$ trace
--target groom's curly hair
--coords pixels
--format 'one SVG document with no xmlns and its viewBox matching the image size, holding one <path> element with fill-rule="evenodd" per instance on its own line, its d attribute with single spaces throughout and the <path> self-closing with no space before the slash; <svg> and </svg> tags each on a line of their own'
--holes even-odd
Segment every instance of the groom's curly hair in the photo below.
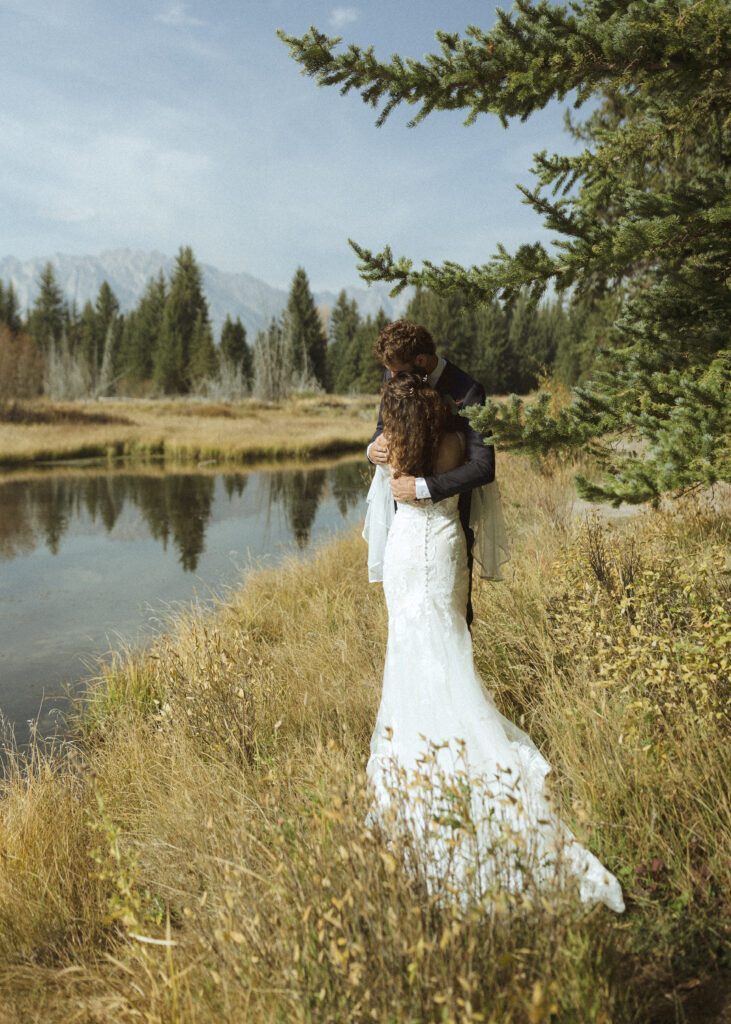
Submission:
<svg viewBox="0 0 731 1024">
<path fill-rule="evenodd" d="M 384 384 L 382 392 L 382 415 L 385 435 L 388 441 L 389 461 L 395 477 L 403 475 L 424 476 L 432 472 L 437 442 L 442 432 L 447 412 L 439 394 L 427 385 L 425 376 L 402 371 L 395 374 Z"/>
<path fill-rule="evenodd" d="M 419 354 L 435 354 L 435 344 L 432 336 L 426 328 L 417 323 L 403 319 L 399 319 L 387 325 L 379 334 L 374 345 L 373 353 L 378 362 L 386 364 L 394 362 L 401 363 L 411 363 Z"/>
</svg>

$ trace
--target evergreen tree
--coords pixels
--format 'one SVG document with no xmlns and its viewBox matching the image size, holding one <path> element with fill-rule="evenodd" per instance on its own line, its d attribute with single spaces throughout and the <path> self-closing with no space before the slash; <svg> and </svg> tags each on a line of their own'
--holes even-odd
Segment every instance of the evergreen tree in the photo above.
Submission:
<svg viewBox="0 0 731 1024">
<path fill-rule="evenodd" d="M 405 318 L 419 322 L 428 329 L 435 341 L 439 353 L 458 365 L 467 368 L 472 368 L 476 343 L 476 326 L 474 310 L 466 307 L 465 295 L 458 291 L 442 295 L 419 287 L 410 301 L 405 313 Z"/>
<path fill-rule="evenodd" d="M 235 370 L 241 372 L 244 382 L 250 386 L 252 382 L 253 372 L 253 359 L 251 349 L 246 340 L 246 331 L 238 316 L 234 322 L 228 314 L 221 332 L 219 349 L 222 358 L 228 361 Z"/>
<path fill-rule="evenodd" d="M 516 391 L 517 382 L 517 368 L 514 354 L 508 339 L 509 319 L 498 302 L 480 304 L 475 310 L 475 344 L 472 361 L 467 367 L 475 378 L 482 383 L 488 395 L 504 394 Z"/>
<path fill-rule="evenodd" d="M 52 264 L 48 261 L 40 275 L 40 291 L 31 309 L 28 322 L 28 333 L 33 337 L 40 352 L 45 355 L 50 346 L 59 344 L 63 335 L 67 309 L 63 295 L 57 283 Z"/>
<path fill-rule="evenodd" d="M 542 374 L 552 369 L 559 340 L 564 328 L 565 317 L 561 301 L 536 306 L 523 292 L 516 301 L 510 311 L 508 337 L 508 356 L 513 372 L 508 390 L 520 394 L 525 394 L 533 390 Z"/>
<path fill-rule="evenodd" d="M 22 320 L 17 295 L 11 280 L 6 287 L 0 280 L 0 324 L 6 324 L 10 331 L 14 334 L 20 333 L 22 326 Z"/>
<path fill-rule="evenodd" d="M 587 444 L 602 460 L 607 472 L 603 487 L 579 480 L 580 492 L 587 497 L 636 502 L 657 498 L 664 492 L 731 478 L 729 385 L 731 377 L 727 332 L 731 303 L 727 282 L 730 238 L 729 171 L 731 78 L 728 73 L 728 4 L 679 0 L 590 0 L 565 8 L 534 0 L 519 0 L 510 14 L 497 10 L 497 23 L 488 33 L 470 25 L 465 35 L 437 32 L 442 52 L 419 61 L 394 57 L 386 65 L 356 46 L 335 54 L 337 42 L 312 29 L 302 38 L 283 36 L 293 55 L 320 84 L 359 89 L 367 103 L 381 107 L 380 124 L 401 101 L 419 106 L 414 123 L 441 109 L 466 109 L 469 124 L 482 114 L 524 118 L 575 89 L 579 104 L 593 98 L 600 101 L 593 114 L 574 132 L 588 144 L 577 157 L 537 154 L 533 168 L 539 182 L 534 190 L 520 189 L 549 230 L 563 237 L 551 253 L 542 244 L 522 245 L 512 257 L 502 248 L 494 261 L 467 270 L 451 263 L 414 270 L 409 259 L 394 259 L 388 245 L 378 255 L 354 244 L 365 280 L 391 280 L 397 291 L 410 283 L 439 291 L 463 290 L 475 301 L 500 297 L 509 304 L 525 287 L 536 301 L 551 281 L 560 292 L 593 293 L 622 283 L 629 293 L 623 313 L 612 332 L 611 347 L 569 406 L 552 416 L 547 394 L 530 407 L 489 403 L 471 419 L 505 445 L 539 451 Z M 618 446 L 607 442 L 620 437 L 631 443 Z"/>
<path fill-rule="evenodd" d="M 181 247 L 171 279 L 169 292 L 165 304 L 160 332 L 154 356 L 153 376 L 156 384 L 167 393 L 185 393 L 191 388 L 190 373 L 191 346 L 196 329 L 199 337 L 209 322 L 208 308 L 202 287 L 202 276 L 190 247 Z"/>
<path fill-rule="evenodd" d="M 308 278 L 303 268 L 299 267 L 294 275 L 283 319 L 283 325 L 289 336 L 289 341 L 292 353 L 294 374 L 301 380 L 306 381 L 313 378 L 320 386 L 325 387 L 326 381 L 326 362 L 327 340 L 310 288 Z"/>
<path fill-rule="evenodd" d="M 187 379 L 195 386 L 210 378 L 215 374 L 218 363 L 218 356 L 213 339 L 212 330 L 209 322 L 203 318 L 203 312 L 199 310 L 190 343 L 190 351 L 187 375 Z"/>
<path fill-rule="evenodd" d="M 136 309 L 125 317 L 120 356 L 120 369 L 125 378 L 133 387 L 151 379 L 153 375 L 153 358 L 161 332 L 167 293 L 167 284 L 162 269 L 157 276 L 149 279 L 144 293 Z"/>
<path fill-rule="evenodd" d="M 564 326 L 558 341 L 554 370 L 557 380 L 570 387 L 587 380 L 596 363 L 599 353 L 611 345 L 612 326 L 620 317 L 625 296 L 621 288 L 602 294 L 576 294 L 569 303 Z"/>
<path fill-rule="evenodd" d="M 389 319 L 381 307 L 373 320 L 369 315 L 359 326 L 354 337 L 354 345 L 357 351 L 357 374 L 352 389 L 363 394 L 375 394 L 380 391 L 383 380 L 383 366 L 374 358 L 373 349 L 376 339 L 385 326 L 389 323 Z"/>
<path fill-rule="evenodd" d="M 358 375 L 358 366 L 357 349 L 354 343 L 360 320 L 356 300 L 348 301 L 345 290 L 341 290 L 330 314 L 328 327 L 330 341 L 327 352 L 326 375 L 327 390 L 332 393 L 344 394 L 352 389 Z"/>
<path fill-rule="evenodd" d="M 101 342 L 98 336 L 96 312 L 91 302 L 87 301 L 71 333 L 73 340 L 73 350 L 80 360 L 85 370 L 90 377 L 95 376 L 100 355 Z"/>
<path fill-rule="evenodd" d="M 81 318 L 75 298 L 69 304 L 66 300 L 64 314 L 64 321 L 62 335 L 66 343 L 70 353 L 76 353 L 78 342 L 78 336 Z"/>
<path fill-rule="evenodd" d="M 467 305 L 465 293 L 457 291 L 442 295 L 418 287 L 405 312 L 405 317 L 425 325 L 434 338 L 440 354 L 466 368 L 483 383 L 490 394 L 513 392 L 525 394 L 534 388 L 541 372 L 551 368 L 560 336 L 564 328 L 565 317 L 560 301 L 535 307 L 526 295 L 521 295 L 506 316 L 495 302 L 471 308 Z"/>
<path fill-rule="evenodd" d="M 535 305 L 531 303 L 527 295 L 520 295 L 509 311 L 508 347 L 513 368 L 513 378 L 510 389 L 511 393 L 525 393 L 536 380 L 538 366 L 531 353 L 532 342 L 537 326 L 537 313 Z"/>
</svg>

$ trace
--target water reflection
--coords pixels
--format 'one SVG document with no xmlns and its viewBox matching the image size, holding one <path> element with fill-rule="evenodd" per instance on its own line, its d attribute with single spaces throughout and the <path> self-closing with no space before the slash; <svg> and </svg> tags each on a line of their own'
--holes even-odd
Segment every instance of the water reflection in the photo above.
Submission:
<svg viewBox="0 0 731 1024">
<path fill-rule="evenodd" d="M 209 476 L 185 475 L 166 476 L 159 481 L 152 478 L 135 478 L 134 484 L 129 493 L 129 500 L 139 508 L 153 538 L 160 541 L 166 550 L 170 538 L 179 555 L 179 561 L 185 571 L 191 572 L 197 569 L 200 556 L 204 550 L 206 528 L 210 518 L 214 491 L 215 479 Z"/>
<path fill-rule="evenodd" d="M 324 469 L 323 470 L 298 471 L 291 474 L 279 476 L 271 479 L 269 495 L 270 504 L 280 503 L 284 510 L 297 546 L 303 550 L 308 544 L 312 525 L 326 485 L 326 475 Z"/>
<path fill-rule="evenodd" d="M 0 479 L 0 712 L 14 725 L 19 741 L 28 736 L 25 723 L 42 709 L 41 733 L 54 731 L 54 708 L 62 707 L 64 686 L 88 675 L 98 656 L 126 641 L 143 642 L 163 626 L 170 609 L 193 600 L 201 602 L 240 582 L 242 571 L 265 560 L 271 562 L 362 521 L 370 474 L 364 460 L 273 471 L 219 473 L 213 470 L 169 473 L 154 469 L 109 471 L 91 468 L 9 476 Z"/>
<path fill-rule="evenodd" d="M 84 509 L 93 524 L 101 523 L 108 534 L 114 530 L 128 503 L 138 510 L 151 537 L 162 544 L 164 551 L 172 542 L 185 572 L 195 572 L 205 547 L 206 531 L 211 518 L 217 478 L 216 474 L 188 473 L 142 474 L 95 472 L 79 475 L 49 475 L 26 479 L 9 478 L 0 484 L 0 561 L 29 555 L 43 543 L 51 554 L 57 555 L 73 522 L 79 520 Z M 281 506 L 297 546 L 302 550 L 308 546 L 314 520 L 325 496 L 330 495 L 342 517 L 362 501 L 368 486 L 368 477 L 361 460 L 324 468 L 286 470 L 262 474 L 263 512 L 270 517 L 276 506 Z M 221 474 L 223 489 L 230 502 L 242 498 L 250 477 L 242 472 Z"/>
</svg>

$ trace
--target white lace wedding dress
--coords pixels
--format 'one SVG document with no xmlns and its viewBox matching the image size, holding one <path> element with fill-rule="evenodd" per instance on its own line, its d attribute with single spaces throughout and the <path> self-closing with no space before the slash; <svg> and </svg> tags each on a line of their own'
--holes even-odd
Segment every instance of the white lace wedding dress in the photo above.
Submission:
<svg viewBox="0 0 731 1024">
<path fill-rule="evenodd" d="M 580 900 L 589 903 L 601 901 L 617 912 L 625 910 L 620 884 L 577 840 L 551 809 L 544 794 L 544 778 L 551 769 L 529 736 L 503 716 L 485 692 L 474 668 L 471 637 L 465 619 L 468 580 L 465 537 L 458 518 L 457 496 L 435 503 L 428 501 L 400 504 L 388 534 L 383 560 L 383 585 L 388 608 L 389 630 L 381 702 L 373 735 L 367 773 L 376 795 L 368 823 L 379 823 L 388 833 L 399 820 L 416 839 L 427 881 L 447 878 L 458 892 L 483 896 L 501 890 L 516 894 L 560 884 L 579 885 Z"/>
</svg>

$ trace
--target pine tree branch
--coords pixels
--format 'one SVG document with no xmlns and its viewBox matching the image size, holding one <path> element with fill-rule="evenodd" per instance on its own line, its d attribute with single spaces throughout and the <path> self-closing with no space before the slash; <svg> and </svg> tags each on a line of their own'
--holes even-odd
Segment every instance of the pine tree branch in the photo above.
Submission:
<svg viewBox="0 0 731 1024">
<path fill-rule="evenodd" d="M 414 270 L 412 261 L 404 257 L 394 260 L 390 247 L 386 245 L 382 252 L 376 254 L 349 238 L 349 243 L 359 258 L 358 271 L 365 281 L 387 281 L 395 284 L 389 295 L 394 296 L 410 285 L 446 294 L 457 292 L 463 293 L 465 302 L 473 305 L 499 298 L 507 304 L 512 303 L 524 287 L 529 287 L 534 301 L 538 300 L 544 292 L 549 282 L 566 273 L 566 269 L 550 256 L 540 243 L 521 246 L 512 257 L 502 247 L 490 263 L 466 268 L 449 260 L 439 267 L 425 260 L 420 270 Z"/>
<path fill-rule="evenodd" d="M 377 123 L 382 124 L 399 104 L 421 105 L 411 124 L 417 124 L 435 110 L 469 110 L 465 123 L 471 125 L 479 114 L 497 113 L 505 125 L 510 117 L 526 118 L 554 98 L 563 99 L 571 90 L 578 90 L 577 106 L 597 89 L 611 82 L 621 87 L 661 77 L 684 82 L 705 77 L 709 53 L 697 53 L 691 44 L 681 50 L 673 44 L 678 34 L 691 41 L 701 14 L 666 3 L 632 5 L 626 0 L 611 4 L 587 0 L 579 18 L 563 7 L 553 7 L 547 0 L 534 4 L 528 0 L 519 0 L 510 15 L 498 10 L 498 22 L 489 33 L 469 25 L 463 39 L 456 34 L 435 33 L 442 52 L 428 55 L 421 61 L 394 55 L 388 63 L 377 60 L 372 46 L 364 49 L 351 44 L 344 53 L 335 53 L 341 37 L 328 37 L 313 26 L 302 38 L 277 32 L 305 73 L 316 79 L 318 85 L 340 85 L 342 94 L 356 88 L 366 103 L 375 108 L 383 104 Z M 717 68 L 724 72 L 731 64 L 723 38 L 716 41 Z M 642 17 L 656 17 L 650 33 Z M 633 6 L 638 8 L 634 18 L 627 16 Z"/>
</svg>

